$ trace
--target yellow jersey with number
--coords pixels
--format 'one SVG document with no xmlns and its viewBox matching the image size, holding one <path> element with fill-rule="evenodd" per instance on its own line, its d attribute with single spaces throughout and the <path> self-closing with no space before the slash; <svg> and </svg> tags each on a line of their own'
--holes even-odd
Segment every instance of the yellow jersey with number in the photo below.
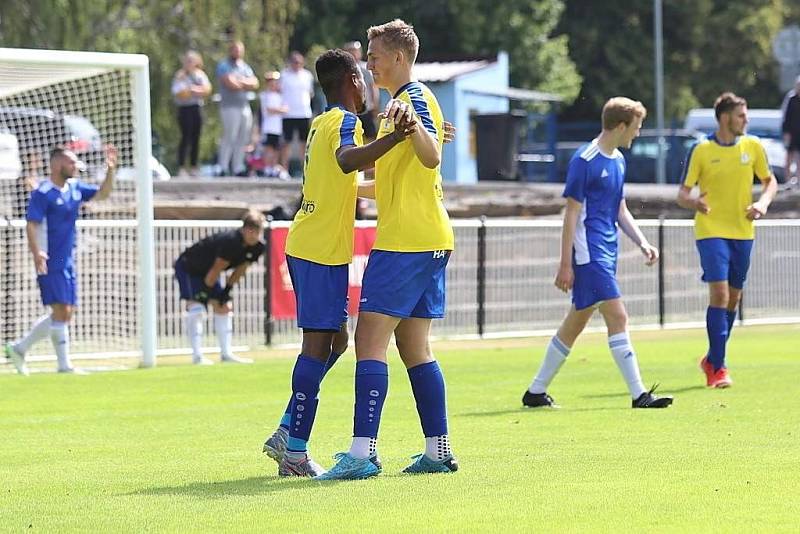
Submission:
<svg viewBox="0 0 800 534">
<path fill-rule="evenodd" d="M 442 180 L 438 166 L 433 169 L 426 168 L 416 156 L 411 139 L 407 138 L 375 162 L 375 192 L 378 217 L 374 249 L 401 252 L 419 252 L 454 249 L 454 236 L 449 217 L 443 203 Z M 398 90 L 394 97 L 412 105 L 418 120 L 418 127 L 435 137 L 441 153 L 443 141 L 443 115 L 434 94 L 423 83 L 410 82 Z M 393 122 L 383 119 L 378 134 L 379 138 L 389 134 L 393 131 Z"/>
<path fill-rule="evenodd" d="M 287 255 L 326 265 L 342 265 L 352 262 L 355 212 L 357 189 L 357 171 L 345 174 L 337 162 L 336 153 L 339 148 L 346 146 L 360 146 L 363 142 L 363 129 L 356 115 L 340 107 L 332 107 L 313 120 L 307 137 L 301 205 L 288 232 L 285 251 Z"/>
<path fill-rule="evenodd" d="M 710 209 L 709 214 L 695 213 L 695 239 L 717 238 L 734 239 L 753 239 L 755 234 L 753 222 L 746 217 L 747 207 L 753 203 L 753 180 L 754 176 L 764 182 L 770 179 L 771 172 L 763 146 L 757 137 L 748 135 L 741 136 L 731 145 L 720 144 L 713 135 L 697 143 L 690 149 L 684 169 L 683 185 L 689 188 L 698 186 Z"/>
</svg>

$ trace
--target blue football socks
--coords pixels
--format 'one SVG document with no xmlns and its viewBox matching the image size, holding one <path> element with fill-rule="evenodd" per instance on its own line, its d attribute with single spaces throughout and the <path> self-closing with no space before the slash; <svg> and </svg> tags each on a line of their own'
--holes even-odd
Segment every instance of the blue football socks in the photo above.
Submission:
<svg viewBox="0 0 800 534">
<path fill-rule="evenodd" d="M 446 408 L 446 394 L 444 378 L 437 361 L 433 361 L 407 369 L 416 403 L 416 405 L 423 431 L 425 437 L 442 436 L 447 435 L 448 431 Z"/>
<path fill-rule="evenodd" d="M 709 343 L 708 360 L 716 371 L 725 366 L 725 360 L 726 344 L 728 336 L 728 312 L 726 308 L 708 307 L 706 317 L 706 324 Z"/>
<path fill-rule="evenodd" d="M 292 401 L 292 396 L 288 402 L 283 415 L 280 421 L 279 426 L 288 431 L 290 427 Z M 341 354 L 332 351 L 329 356 L 324 367 L 320 381 L 340 358 Z"/>
<path fill-rule="evenodd" d="M 292 398 L 290 412 L 289 437 L 287 441 L 287 451 L 294 452 L 303 452 L 307 450 L 307 445 L 313 425 L 318 404 L 319 385 L 324 373 L 325 364 L 315 359 L 301 354 L 297 358 L 292 377 Z"/>
<path fill-rule="evenodd" d="M 353 437 L 362 437 L 377 438 L 381 414 L 385 399 L 388 392 L 388 367 L 386 363 L 378 360 L 363 360 L 356 363 L 355 380 L 355 399 Z"/>
</svg>

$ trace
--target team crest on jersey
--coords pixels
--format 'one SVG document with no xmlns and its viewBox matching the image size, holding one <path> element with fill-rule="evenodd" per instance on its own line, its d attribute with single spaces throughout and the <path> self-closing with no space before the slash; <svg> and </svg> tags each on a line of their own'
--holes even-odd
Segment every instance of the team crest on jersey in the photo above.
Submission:
<svg viewBox="0 0 800 534">
<path fill-rule="evenodd" d="M 750 160 L 749 155 L 747 152 L 743 152 L 741 155 L 741 163 L 743 164 L 747 164 L 749 161 Z"/>
</svg>

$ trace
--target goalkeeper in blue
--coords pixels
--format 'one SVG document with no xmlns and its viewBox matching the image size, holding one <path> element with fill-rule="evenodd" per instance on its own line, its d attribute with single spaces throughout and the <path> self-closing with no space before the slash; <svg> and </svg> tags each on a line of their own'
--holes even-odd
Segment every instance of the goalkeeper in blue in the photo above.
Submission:
<svg viewBox="0 0 800 534">
<path fill-rule="evenodd" d="M 12 362 L 20 374 L 25 375 L 29 373 L 25 360 L 25 355 L 34 343 L 47 337 L 51 339 L 56 353 L 58 373 L 86 374 L 72 365 L 69 353 L 69 325 L 78 302 L 78 279 L 75 267 L 74 253 L 77 233 L 76 224 L 83 203 L 93 200 L 105 200 L 112 192 L 117 161 L 117 150 L 109 144 L 106 148 L 106 177 L 100 186 L 86 183 L 76 178 L 80 162 L 72 151 L 62 147 L 53 148 L 50 155 L 50 178 L 41 182 L 31 193 L 26 215 L 27 223 L 26 230 L 29 249 L 32 255 L 43 305 L 51 307 L 51 312 L 39 318 L 28 333 L 23 338 L 5 345 L 5 355 Z"/>
<path fill-rule="evenodd" d="M 191 345 L 193 363 L 197 365 L 211 365 L 213 361 L 203 356 L 201 349 L 206 307 L 211 304 L 214 314 L 214 326 L 220 346 L 220 361 L 231 363 L 252 363 L 252 359 L 235 356 L 232 351 L 233 311 L 231 291 L 243 276 L 251 264 L 255 263 L 265 250 L 265 243 L 261 240 L 265 218 L 259 211 L 251 209 L 243 216 L 241 228 L 216 233 L 206 237 L 193 244 L 181 254 L 174 264 L 174 273 L 180 289 L 180 298 L 186 302 L 185 328 Z M 220 284 L 221 273 L 228 271 L 225 287 Z"/>
<path fill-rule="evenodd" d="M 639 132 L 647 111 L 640 102 L 617 96 L 607 101 L 602 110 L 602 131 L 596 139 L 578 149 L 570 161 L 563 195 L 567 202 L 562 232 L 560 264 L 555 282 L 556 287 L 565 292 L 572 291 L 572 305 L 556 334 L 548 344 L 541 367 L 522 399 L 523 405 L 531 408 L 556 406 L 547 389 L 568 356 L 577 338 L 587 325 L 595 310 L 599 309 L 607 327 L 609 348 L 630 392 L 633 408 L 664 408 L 672 405 L 673 397 L 658 397 L 644 387 L 635 353 L 627 329 L 627 314 L 616 278 L 618 250 L 618 227 L 639 247 L 649 267 L 659 260 L 659 251 L 647 241 L 627 207 L 623 192 L 626 162 L 618 147 L 629 148 Z"/>
</svg>

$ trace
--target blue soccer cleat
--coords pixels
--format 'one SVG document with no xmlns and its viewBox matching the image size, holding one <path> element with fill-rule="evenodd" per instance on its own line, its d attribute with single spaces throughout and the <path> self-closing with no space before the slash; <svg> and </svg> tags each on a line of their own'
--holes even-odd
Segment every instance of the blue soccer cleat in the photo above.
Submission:
<svg viewBox="0 0 800 534">
<path fill-rule="evenodd" d="M 458 470 L 458 464 L 456 459 L 451 455 L 440 461 L 432 460 L 423 454 L 419 454 L 412 457 L 415 461 L 403 470 L 404 473 L 414 474 L 431 473 L 451 473 Z"/>
<path fill-rule="evenodd" d="M 369 478 L 377 475 L 381 472 L 381 468 L 376 464 L 376 458 L 359 459 L 352 456 L 348 453 L 338 453 L 334 456 L 337 462 L 329 471 L 313 478 L 320 481 L 329 480 L 357 480 Z"/>
</svg>

